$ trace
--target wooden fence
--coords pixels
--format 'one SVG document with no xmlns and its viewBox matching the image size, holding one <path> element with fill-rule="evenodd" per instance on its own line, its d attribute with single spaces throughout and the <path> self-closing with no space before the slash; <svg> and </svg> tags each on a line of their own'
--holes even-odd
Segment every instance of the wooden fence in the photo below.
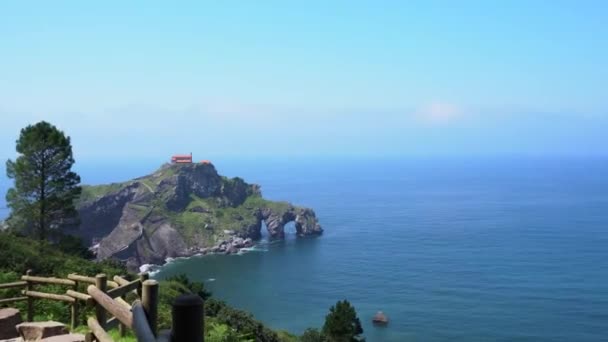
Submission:
<svg viewBox="0 0 608 342">
<path fill-rule="evenodd" d="M 90 331 L 86 335 L 86 341 L 113 342 L 107 331 L 117 327 L 123 337 L 127 328 L 134 331 L 138 341 L 149 342 L 163 341 L 170 342 L 195 342 L 204 341 L 204 312 L 202 299 L 196 295 L 184 295 L 175 299 L 172 312 L 173 326 L 171 330 L 157 334 L 157 321 L 159 286 L 157 281 L 149 279 L 149 275 L 145 273 L 140 274 L 138 279 L 129 281 L 119 276 L 114 276 L 110 281 L 105 274 L 99 274 L 94 277 L 72 274 L 68 275 L 66 279 L 62 278 L 34 276 L 30 270 L 17 282 L 0 284 L 0 289 L 22 288 L 22 296 L 12 298 L 0 299 L 0 305 L 21 301 L 27 301 L 27 321 L 31 322 L 34 318 L 34 300 L 51 300 L 69 303 L 71 309 L 70 324 L 72 330 L 78 326 L 80 315 L 79 310 L 83 305 L 95 308 L 95 315 L 87 318 L 87 325 Z M 48 284 L 68 287 L 65 294 L 50 293 L 35 291 L 35 285 Z M 126 296 L 131 293 L 137 299 L 130 305 L 126 300 Z M 81 284 L 87 285 L 85 293 L 78 291 Z"/>
</svg>

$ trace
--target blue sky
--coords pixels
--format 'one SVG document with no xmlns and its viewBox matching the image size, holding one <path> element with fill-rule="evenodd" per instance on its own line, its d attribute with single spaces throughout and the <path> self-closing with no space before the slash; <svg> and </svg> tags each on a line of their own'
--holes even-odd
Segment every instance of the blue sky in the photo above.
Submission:
<svg viewBox="0 0 608 342">
<path fill-rule="evenodd" d="M 71 134 L 77 159 L 127 158 L 132 157 L 167 159 L 167 154 L 194 152 L 201 156 L 263 157 L 315 156 L 504 155 L 606 155 L 608 151 L 608 4 L 604 1 L 528 1 L 250 1 L 124 2 L 2 1 L 0 5 L 0 155 L 3 159 L 14 156 L 14 142 L 21 127 L 44 118 Z"/>
</svg>

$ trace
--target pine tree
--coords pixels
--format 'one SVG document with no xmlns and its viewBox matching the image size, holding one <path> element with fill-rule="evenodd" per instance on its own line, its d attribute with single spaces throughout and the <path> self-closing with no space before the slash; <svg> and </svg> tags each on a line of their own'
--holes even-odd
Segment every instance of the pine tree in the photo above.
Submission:
<svg viewBox="0 0 608 342">
<path fill-rule="evenodd" d="M 361 342 L 366 340 L 360 336 L 363 332 L 362 327 L 354 307 L 346 300 L 336 302 L 336 305 L 330 308 L 330 312 L 326 317 L 325 323 L 322 330 L 324 336 L 331 342 Z"/>
<path fill-rule="evenodd" d="M 10 227 L 31 235 L 36 235 L 41 241 L 47 239 L 50 230 L 59 227 L 78 216 L 73 202 L 80 194 L 80 177 L 75 173 L 71 171 L 74 161 L 69 137 L 49 123 L 43 121 L 34 125 L 30 125 L 21 130 L 20 136 L 16 143 L 16 150 L 19 154 L 15 161 L 7 160 L 6 165 L 7 176 L 14 180 L 14 187 L 9 190 L 6 196 L 7 204 L 12 209 L 8 222 Z"/>
<path fill-rule="evenodd" d="M 325 342 L 327 341 L 321 332 L 317 329 L 309 328 L 303 334 L 298 341 L 303 342 Z"/>
</svg>

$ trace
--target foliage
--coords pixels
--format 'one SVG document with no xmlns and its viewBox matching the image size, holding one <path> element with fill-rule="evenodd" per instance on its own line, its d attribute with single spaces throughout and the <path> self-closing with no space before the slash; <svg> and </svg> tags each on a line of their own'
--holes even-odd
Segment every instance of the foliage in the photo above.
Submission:
<svg viewBox="0 0 608 342">
<path fill-rule="evenodd" d="M 78 216 L 73 203 L 75 198 L 79 196 L 81 189 L 78 185 L 81 178 L 71 170 L 74 161 L 69 137 L 49 123 L 43 121 L 34 125 L 30 125 L 21 130 L 20 136 L 16 143 L 16 151 L 20 154 L 15 161 L 8 160 L 6 164 L 6 171 L 8 178 L 14 179 L 14 187 L 7 192 L 6 198 L 8 206 L 12 209 L 8 222 L 11 227 L 18 229 L 29 234 L 35 233 L 41 241 L 46 239 L 49 230 L 59 227 Z"/>
<path fill-rule="evenodd" d="M 325 323 L 322 330 L 327 339 L 332 342 L 350 342 L 365 341 L 360 335 L 364 332 L 354 307 L 346 300 L 342 301 L 338 301 L 335 306 L 332 306 L 329 313 L 326 317 Z"/>
<path fill-rule="evenodd" d="M 325 342 L 326 340 L 322 333 L 317 329 L 309 328 L 303 334 L 300 338 L 300 342 Z"/>
<path fill-rule="evenodd" d="M 34 274 L 42 276 L 49 276 L 64 277 L 71 273 L 76 273 L 86 275 L 94 275 L 98 273 L 105 273 L 109 275 L 117 275 L 126 273 L 126 269 L 118 263 L 109 261 L 99 262 L 93 262 L 74 255 L 65 254 L 55 246 L 47 242 L 40 244 L 32 244 L 31 239 L 6 232 L 0 232 L 0 272 L 11 273 L 21 276 L 29 269 L 33 270 Z"/>
<path fill-rule="evenodd" d="M 266 342 L 277 342 L 281 341 L 278 335 L 273 331 L 265 326 L 260 322 L 254 319 L 250 313 L 230 307 L 225 302 L 216 300 L 212 298 L 205 303 L 205 309 L 206 315 L 213 317 L 219 322 L 225 324 L 237 330 L 238 332 L 246 337 L 255 339 L 255 341 Z"/>
<path fill-rule="evenodd" d="M 242 341 L 239 336 L 236 330 L 225 324 L 211 323 L 206 328 L 205 341 L 210 342 L 240 342 Z"/>
<path fill-rule="evenodd" d="M 290 332 L 282 330 L 278 330 L 280 331 L 275 331 L 279 339 L 279 341 L 284 342 L 296 342 L 300 341 L 298 337 L 298 336 L 295 335 L 290 333 Z"/>
<path fill-rule="evenodd" d="M 171 325 L 171 306 L 175 298 L 183 294 L 195 293 L 206 299 L 205 308 L 207 328 L 206 333 L 206 341 L 228 341 L 295 342 L 298 338 L 286 332 L 275 332 L 256 320 L 250 313 L 230 307 L 226 303 L 210 298 L 211 293 L 206 290 L 203 283 L 192 281 L 185 275 L 179 275 L 160 281 L 158 316 L 159 329 L 169 329 Z M 71 272 L 91 276 L 98 273 L 105 273 L 109 275 L 125 275 L 126 271 L 121 264 L 106 262 L 97 263 L 77 256 L 64 253 L 50 243 L 32 244 L 31 239 L 4 232 L 0 234 L 0 284 L 19 280 L 27 269 L 33 269 L 35 275 L 64 277 Z M 67 304 L 48 300 L 36 300 L 35 305 L 36 320 L 55 320 L 69 323 L 70 313 Z M 36 291 L 61 294 L 66 292 L 66 287 L 54 285 L 36 285 Z M 0 290 L 0 298 L 20 297 L 20 289 Z M 307 330 L 300 340 L 307 342 L 327 341 L 323 339 L 311 339 L 319 334 L 314 335 Z M 86 325 L 85 318 L 93 313 L 89 308 L 81 316 L 81 324 Z M 10 304 L 25 313 L 25 302 Z M 135 340 L 131 335 L 117 341 L 130 342 Z M 84 287 L 79 290 L 84 293 Z"/>
<path fill-rule="evenodd" d="M 81 194 L 78 199 L 81 203 L 91 202 L 99 198 L 114 192 L 117 192 L 129 184 L 127 183 L 113 183 L 109 184 L 99 185 L 94 186 L 86 185 L 82 186 Z"/>
<path fill-rule="evenodd" d="M 108 333 L 114 342 L 137 342 L 137 339 L 132 330 L 128 329 L 126 331 L 126 335 L 124 336 L 120 336 L 120 331 L 118 329 L 114 329 L 107 331 Z M 78 327 L 72 332 L 76 333 L 85 334 L 91 330 L 85 325 L 82 325 Z"/>
<path fill-rule="evenodd" d="M 191 293 L 196 294 L 205 300 L 211 297 L 211 292 L 204 289 L 204 283 L 200 282 L 194 282 L 189 279 L 186 274 L 178 274 L 180 275 L 175 275 L 166 279 L 166 281 L 174 281 L 179 283 L 185 286 Z"/>
<path fill-rule="evenodd" d="M 56 244 L 57 248 L 64 253 L 81 257 L 87 259 L 93 259 L 94 255 L 83 243 L 82 239 L 78 237 L 71 235 L 61 234 L 58 239 Z"/>
<path fill-rule="evenodd" d="M 64 253 L 60 250 L 46 241 L 39 244 L 32 244 L 31 239 L 0 231 L 0 283 L 18 281 L 28 268 L 33 270 L 34 275 L 45 276 L 65 277 L 71 273 L 75 273 L 91 276 L 100 273 L 105 273 L 109 276 L 126 274 L 125 268 L 117 263 L 105 262 L 99 263 L 87 260 L 77 256 Z M 36 320 L 55 320 L 63 322 L 69 322 L 70 316 L 70 311 L 67 304 L 49 300 L 36 300 L 34 309 Z M 36 285 L 35 290 L 49 293 L 64 294 L 67 289 L 65 286 L 51 285 Z M 19 287 L 14 289 L 0 290 L 0 298 L 11 298 L 21 296 Z M 18 302 L 10 305 L 26 312 L 25 302 Z M 82 315 L 83 320 L 86 315 Z"/>
<path fill-rule="evenodd" d="M 110 336 L 111 336 L 113 341 L 118 342 L 137 342 L 137 339 L 132 330 L 127 329 L 127 332 L 125 336 L 121 336 L 119 331 L 118 329 L 114 329 L 109 331 L 108 332 Z"/>
</svg>

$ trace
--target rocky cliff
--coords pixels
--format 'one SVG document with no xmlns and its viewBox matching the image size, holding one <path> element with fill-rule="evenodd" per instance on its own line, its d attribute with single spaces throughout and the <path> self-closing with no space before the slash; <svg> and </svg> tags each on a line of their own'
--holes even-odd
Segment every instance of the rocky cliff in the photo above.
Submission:
<svg viewBox="0 0 608 342">
<path fill-rule="evenodd" d="M 162 264 L 168 258 L 211 252 L 232 253 L 250 245 L 261 236 L 262 222 L 266 223 L 270 238 L 284 238 L 284 225 L 294 221 L 297 236 L 319 235 L 323 231 L 312 209 L 295 206 L 286 202 L 274 202 L 263 199 L 258 185 L 248 184 L 240 178 L 227 178 L 219 175 L 212 164 L 166 164 L 150 175 L 122 183 L 83 187 L 83 193 L 77 205 L 80 215 L 80 226 L 72 232 L 95 247 L 98 259 L 115 258 L 127 260 L 129 266 L 134 267 L 144 264 Z"/>
</svg>

